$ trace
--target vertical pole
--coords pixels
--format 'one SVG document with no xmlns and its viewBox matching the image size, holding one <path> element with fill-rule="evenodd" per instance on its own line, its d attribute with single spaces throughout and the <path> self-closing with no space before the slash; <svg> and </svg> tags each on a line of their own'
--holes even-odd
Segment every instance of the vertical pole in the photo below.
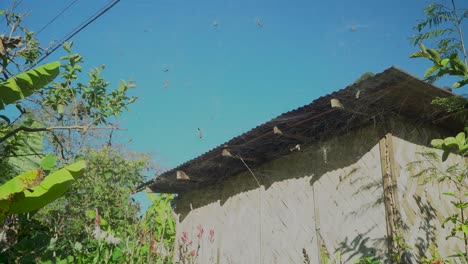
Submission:
<svg viewBox="0 0 468 264">
<path fill-rule="evenodd" d="M 401 217 L 399 211 L 399 206 L 397 188 L 397 174 L 395 164 L 392 135 L 391 133 L 387 133 L 379 142 L 382 177 L 383 189 L 384 203 L 386 214 L 388 249 L 391 256 L 397 254 L 401 258 L 403 251 L 402 247 L 398 244 L 399 234 L 398 230 L 401 225 Z"/>
</svg>

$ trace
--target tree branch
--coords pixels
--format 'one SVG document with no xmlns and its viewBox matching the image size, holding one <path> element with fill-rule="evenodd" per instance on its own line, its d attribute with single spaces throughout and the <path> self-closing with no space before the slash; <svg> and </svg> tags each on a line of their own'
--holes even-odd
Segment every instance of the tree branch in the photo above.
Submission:
<svg viewBox="0 0 468 264">
<path fill-rule="evenodd" d="M 460 39 L 462 51 L 464 58 L 465 65 L 467 65 L 468 67 L 467 60 L 467 55 L 466 53 L 464 41 L 463 34 L 461 26 L 461 20 L 458 15 L 454 0 L 452 0 L 453 11 L 455 16 L 456 22 L 456 28 L 457 28 Z M 468 255 L 468 251 L 467 249 L 467 253 Z"/>
<path fill-rule="evenodd" d="M 22 131 L 27 132 L 51 132 L 55 130 L 77 130 L 83 132 L 85 132 L 89 130 L 98 130 L 102 129 L 117 130 L 125 130 L 114 126 L 109 127 L 105 127 L 77 126 L 59 126 L 47 127 L 35 128 L 23 126 L 21 126 L 9 132 L 4 136 L 0 138 L 0 143 L 5 141 L 9 138 Z"/>
</svg>

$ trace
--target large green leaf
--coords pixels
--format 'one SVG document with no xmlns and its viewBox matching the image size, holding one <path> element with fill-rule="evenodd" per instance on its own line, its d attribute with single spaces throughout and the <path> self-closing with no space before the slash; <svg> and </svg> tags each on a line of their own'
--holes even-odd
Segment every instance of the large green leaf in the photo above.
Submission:
<svg viewBox="0 0 468 264">
<path fill-rule="evenodd" d="M 56 163 L 56 157 L 54 154 L 50 154 L 46 156 L 41 160 L 40 167 L 45 170 L 49 171 L 53 169 L 55 167 Z"/>
<path fill-rule="evenodd" d="M 25 191 L 25 198 L 13 204 L 10 209 L 10 213 L 18 214 L 19 213 L 24 213 L 37 210 L 60 197 L 67 191 L 77 176 L 81 174 L 85 167 L 85 161 L 80 161 L 71 165 L 61 169 L 49 175 L 37 186 L 31 189 L 33 191 Z"/>
<path fill-rule="evenodd" d="M 14 155 L 7 159 L 8 164 L 12 166 L 12 175 L 9 176 L 12 177 L 20 173 L 38 168 L 44 155 L 43 152 L 43 142 L 44 132 L 40 132 L 30 133 L 21 131 L 16 134 L 14 141 L 9 143 L 14 145 Z M 36 121 L 31 118 L 28 118 L 21 123 L 22 127 L 23 126 L 35 128 L 38 127 L 42 127 L 41 123 Z"/>
<path fill-rule="evenodd" d="M 42 88 L 52 81 L 58 76 L 59 72 L 60 62 L 57 61 L 40 66 L 17 75 L 5 81 L 0 83 L 0 109 L 4 109 L 5 105 L 10 104 L 30 95 L 35 91 Z"/>
<path fill-rule="evenodd" d="M 31 170 L 15 177 L 4 184 L 0 186 L 0 200 L 7 200 L 13 194 L 22 192 L 28 189 L 33 187 L 39 183 L 41 175 L 41 170 Z"/>
<path fill-rule="evenodd" d="M 80 161 L 63 168 L 43 178 L 42 176 L 43 170 L 34 170 L 22 174 L 9 181 L 0 187 L 0 222 L 8 214 L 16 214 L 29 212 L 37 210 L 52 202 L 63 195 L 69 188 L 77 176 L 79 176 L 83 171 L 85 167 L 85 161 Z"/>
</svg>

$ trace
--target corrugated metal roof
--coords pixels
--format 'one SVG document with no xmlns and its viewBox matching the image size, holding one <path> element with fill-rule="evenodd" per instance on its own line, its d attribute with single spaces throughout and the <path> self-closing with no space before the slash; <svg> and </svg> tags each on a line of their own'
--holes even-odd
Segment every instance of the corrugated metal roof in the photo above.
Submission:
<svg viewBox="0 0 468 264">
<path fill-rule="evenodd" d="M 432 99 L 437 96 L 446 97 L 452 94 L 425 82 L 395 67 L 391 67 L 383 72 L 361 82 L 353 84 L 343 89 L 317 99 L 306 105 L 285 113 L 240 135 L 217 147 L 160 175 L 138 187 L 137 191 L 148 187 L 154 192 L 160 192 L 179 193 L 202 186 L 216 183 L 246 170 L 246 168 L 237 157 L 239 154 L 250 167 L 255 167 L 269 161 L 288 154 L 298 144 L 303 146 L 324 138 L 343 133 L 377 120 L 385 119 L 392 115 L 396 115 L 424 122 L 436 122 L 447 114 L 438 107 L 431 104 Z M 331 99 L 337 99 L 345 108 L 331 108 Z M 455 129 L 452 122 L 439 121 L 437 125 Z M 185 173 L 190 179 L 177 179 L 177 171 Z M 223 150 L 227 150 L 233 157 L 222 155 Z M 281 132 L 274 133 L 274 127 L 278 128 Z"/>
</svg>

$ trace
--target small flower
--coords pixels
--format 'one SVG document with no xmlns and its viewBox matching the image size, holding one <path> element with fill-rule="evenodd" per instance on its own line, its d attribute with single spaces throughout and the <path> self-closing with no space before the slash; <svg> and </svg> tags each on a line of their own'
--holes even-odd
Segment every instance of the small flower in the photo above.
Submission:
<svg viewBox="0 0 468 264">
<path fill-rule="evenodd" d="M 442 264 L 440 260 L 438 261 L 436 261 L 431 264 Z"/>
<path fill-rule="evenodd" d="M 100 225 L 96 225 L 94 230 L 93 232 L 93 236 L 96 240 L 100 241 L 106 238 L 107 234 L 106 232 L 101 230 L 99 226 Z"/>
<path fill-rule="evenodd" d="M 150 249 L 153 251 L 155 248 L 155 244 L 156 244 L 154 240 L 152 241 L 151 241 L 150 245 Z"/>
<path fill-rule="evenodd" d="M 195 257 L 196 253 L 195 249 L 194 251 L 193 249 L 190 253 L 191 256 L 194 257 Z"/>
<path fill-rule="evenodd" d="M 121 241 L 121 239 L 117 237 L 116 237 L 112 234 L 109 233 L 106 238 L 106 242 L 110 245 L 118 245 Z"/>
<path fill-rule="evenodd" d="M 215 234 L 214 229 L 210 229 L 209 234 L 210 232 L 209 238 L 209 240 L 212 244 L 214 241 L 214 232 Z"/>
<path fill-rule="evenodd" d="M 184 231 L 182 232 L 181 241 L 185 244 L 187 240 L 187 232 Z"/>
<path fill-rule="evenodd" d="M 201 225 L 198 225 L 197 227 L 198 231 L 197 238 L 201 239 L 201 238 L 203 235 L 204 231 Z"/>
</svg>

